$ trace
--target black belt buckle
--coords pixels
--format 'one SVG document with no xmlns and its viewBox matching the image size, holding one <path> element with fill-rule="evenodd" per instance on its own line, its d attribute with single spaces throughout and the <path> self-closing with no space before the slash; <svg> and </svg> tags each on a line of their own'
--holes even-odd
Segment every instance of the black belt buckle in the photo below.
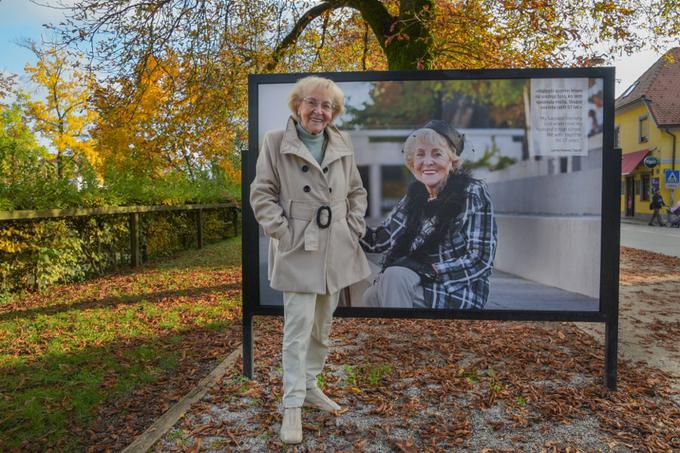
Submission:
<svg viewBox="0 0 680 453">
<path fill-rule="evenodd" d="M 316 216 L 316 221 L 317 225 L 320 229 L 324 229 L 328 228 L 331 223 L 331 216 L 332 218 L 331 208 L 328 206 L 322 206 L 318 208 Z M 326 210 L 328 214 L 327 222 L 323 224 L 321 222 L 321 213 L 325 210 Z"/>
</svg>

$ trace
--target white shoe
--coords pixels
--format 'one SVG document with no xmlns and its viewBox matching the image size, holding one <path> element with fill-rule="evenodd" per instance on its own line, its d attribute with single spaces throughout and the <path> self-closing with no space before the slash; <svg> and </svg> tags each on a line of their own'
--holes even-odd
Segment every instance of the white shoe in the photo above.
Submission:
<svg viewBox="0 0 680 453">
<path fill-rule="evenodd" d="M 281 441 L 287 444 L 298 444 L 302 442 L 302 434 L 301 411 L 300 406 L 295 408 L 284 408 L 283 414 L 283 418 L 280 431 L 280 437 Z"/>
<path fill-rule="evenodd" d="M 306 396 L 304 402 L 304 406 L 311 406 L 324 411 L 331 412 L 338 411 L 342 408 L 340 406 L 327 396 L 318 388 L 312 388 L 306 390 Z"/>
</svg>

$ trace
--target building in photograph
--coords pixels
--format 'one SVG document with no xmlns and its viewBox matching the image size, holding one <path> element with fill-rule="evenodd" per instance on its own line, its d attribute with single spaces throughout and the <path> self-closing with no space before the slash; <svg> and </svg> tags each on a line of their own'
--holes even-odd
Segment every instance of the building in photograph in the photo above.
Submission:
<svg viewBox="0 0 680 453">
<path fill-rule="evenodd" d="M 678 201 L 678 196 L 673 189 L 678 178 L 676 170 L 680 169 L 678 143 L 680 136 L 680 46 L 670 50 L 656 62 L 616 100 L 615 108 L 616 142 L 623 152 L 622 167 L 621 214 L 627 217 L 649 217 L 652 212 L 649 206 L 653 188 L 658 188 L 667 205 L 672 205 Z"/>
</svg>

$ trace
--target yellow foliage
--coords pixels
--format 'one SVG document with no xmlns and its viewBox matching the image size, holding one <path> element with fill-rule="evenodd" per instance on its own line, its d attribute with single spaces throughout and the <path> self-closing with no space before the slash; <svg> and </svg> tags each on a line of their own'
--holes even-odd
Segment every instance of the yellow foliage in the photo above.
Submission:
<svg viewBox="0 0 680 453">
<path fill-rule="evenodd" d="M 195 73 L 194 63 L 189 56 L 176 55 L 170 52 L 161 59 L 152 55 L 138 65 L 140 73 L 138 79 L 121 78 L 117 82 L 121 88 L 118 92 L 102 89 L 97 92 L 96 101 L 98 108 L 102 113 L 93 132 L 99 146 L 103 163 L 124 171 L 158 177 L 177 170 L 192 172 L 197 168 L 206 167 L 214 160 L 222 160 L 234 152 L 238 139 L 244 139 L 245 126 L 239 119 L 245 117 L 246 99 L 245 86 L 239 88 L 242 92 L 235 96 L 234 86 L 218 74 L 206 74 L 220 83 L 206 89 L 206 80 L 200 80 Z M 226 90 L 222 83 L 229 85 Z"/>
<path fill-rule="evenodd" d="M 220 168 L 225 172 L 226 179 L 230 182 L 235 184 L 239 184 L 241 180 L 241 169 L 237 167 L 229 161 L 225 160 L 221 160 L 219 163 Z"/>
<path fill-rule="evenodd" d="M 34 120 L 37 131 L 50 140 L 57 152 L 57 161 L 59 176 L 64 176 L 64 159 L 84 159 L 96 168 L 100 163 L 100 157 L 97 152 L 93 141 L 89 136 L 89 130 L 98 115 L 90 106 L 90 99 L 94 86 L 94 80 L 92 76 L 77 69 L 77 63 L 62 52 L 53 47 L 41 50 L 34 44 L 31 48 L 38 58 L 36 65 L 26 64 L 25 71 L 30 75 L 31 81 L 46 91 L 45 100 L 32 100 L 28 102 L 30 113 Z"/>
<path fill-rule="evenodd" d="M 13 254 L 32 249 L 36 249 L 36 246 L 29 240 L 31 236 L 30 232 L 18 229 L 11 226 L 0 228 L 0 252 Z"/>
</svg>

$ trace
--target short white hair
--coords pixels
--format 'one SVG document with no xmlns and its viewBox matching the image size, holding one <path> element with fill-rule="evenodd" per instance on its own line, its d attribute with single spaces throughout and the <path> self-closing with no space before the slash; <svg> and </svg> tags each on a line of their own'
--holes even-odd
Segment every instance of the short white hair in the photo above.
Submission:
<svg viewBox="0 0 680 453">
<path fill-rule="evenodd" d="M 462 158 L 456 154 L 454 150 L 446 139 L 446 138 L 434 130 L 429 128 L 423 128 L 415 131 L 407 138 L 404 144 L 403 149 L 405 165 L 413 172 L 413 161 L 414 155 L 419 145 L 427 144 L 437 146 L 446 151 L 452 162 L 453 168 L 456 169 L 462 164 Z"/>
<path fill-rule="evenodd" d="M 338 116 L 345 112 L 344 101 L 344 94 L 340 88 L 331 80 L 326 78 L 315 76 L 308 76 L 298 80 L 290 93 L 289 98 L 288 105 L 293 117 L 296 121 L 300 121 L 298 110 L 301 103 L 307 93 L 317 88 L 321 88 L 328 91 L 333 103 L 333 112 L 331 122 Z"/>
</svg>

